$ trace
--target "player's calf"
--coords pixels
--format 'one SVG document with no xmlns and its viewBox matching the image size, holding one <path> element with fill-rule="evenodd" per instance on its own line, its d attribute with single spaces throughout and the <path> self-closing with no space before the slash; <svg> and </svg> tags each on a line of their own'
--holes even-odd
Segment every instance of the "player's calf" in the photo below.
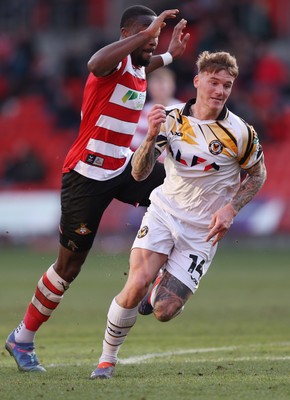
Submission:
<svg viewBox="0 0 290 400">
<path fill-rule="evenodd" d="M 153 310 L 154 315 L 159 321 L 164 322 L 170 321 L 172 319 L 181 313 L 184 308 L 184 304 L 182 303 L 180 299 L 173 298 L 173 299 L 169 298 L 165 300 L 158 300 L 158 295 L 155 301 L 155 302 Z"/>
</svg>

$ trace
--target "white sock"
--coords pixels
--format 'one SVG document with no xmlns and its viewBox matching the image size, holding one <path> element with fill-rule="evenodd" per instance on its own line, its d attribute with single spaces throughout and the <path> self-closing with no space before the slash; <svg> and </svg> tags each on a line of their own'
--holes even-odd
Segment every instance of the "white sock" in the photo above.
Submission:
<svg viewBox="0 0 290 400">
<path fill-rule="evenodd" d="M 103 351 L 98 363 L 107 362 L 115 364 L 117 361 L 117 355 L 120 348 L 130 330 L 136 322 L 137 317 L 137 313 L 138 307 L 131 309 L 127 309 L 122 307 L 118 305 L 115 299 L 113 299 L 107 315 L 107 325 L 103 342 Z"/>
<path fill-rule="evenodd" d="M 21 321 L 21 322 L 14 332 L 15 340 L 18 343 L 30 343 L 34 341 L 34 339 L 36 332 L 29 330 L 25 327 L 25 325 L 23 321 Z"/>
</svg>

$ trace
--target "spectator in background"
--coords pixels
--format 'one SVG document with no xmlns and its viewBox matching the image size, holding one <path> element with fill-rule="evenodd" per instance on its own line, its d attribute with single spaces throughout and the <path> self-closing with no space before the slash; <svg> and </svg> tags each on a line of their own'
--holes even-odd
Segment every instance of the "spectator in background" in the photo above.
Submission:
<svg viewBox="0 0 290 400">
<path fill-rule="evenodd" d="M 0 80 L 2 75 L 6 82 L 6 97 L 18 96 L 29 93 L 34 90 L 37 84 L 36 78 L 34 72 L 34 68 L 36 60 L 36 49 L 29 33 L 21 33 L 23 34 L 13 38 L 3 35 L 0 38 Z M 0 101 L 5 99 L 0 97 Z"/>
<path fill-rule="evenodd" d="M 131 143 L 131 149 L 136 150 L 142 142 L 148 130 L 148 114 L 154 104 L 161 104 L 166 107 L 182 102 L 175 97 L 176 87 L 176 77 L 174 71 L 167 67 L 163 67 L 158 69 L 151 73 L 148 77 L 148 93 L 149 101 L 147 101 L 142 111 L 137 128 L 135 134 Z"/>
<path fill-rule="evenodd" d="M 45 95 L 49 109 L 56 116 L 55 125 L 59 130 L 64 130 L 69 129 L 77 131 L 80 123 L 80 111 L 82 103 L 84 85 L 85 81 L 83 74 L 81 61 L 83 61 L 82 57 L 78 57 L 77 55 L 72 54 L 65 57 L 64 58 L 62 67 L 63 71 L 61 75 L 57 75 L 47 78 L 43 83 L 43 92 Z"/>
<path fill-rule="evenodd" d="M 28 146 L 24 144 L 20 145 L 20 142 L 6 161 L 4 167 L 4 173 L 3 180 L 5 185 L 17 183 L 33 183 L 42 182 L 45 177 L 46 173 L 45 167 L 42 161 L 34 150 Z"/>
</svg>

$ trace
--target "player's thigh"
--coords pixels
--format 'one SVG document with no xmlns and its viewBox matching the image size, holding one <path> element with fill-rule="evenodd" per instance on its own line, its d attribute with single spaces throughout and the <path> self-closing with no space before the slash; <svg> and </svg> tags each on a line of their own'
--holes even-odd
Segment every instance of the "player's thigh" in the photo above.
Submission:
<svg viewBox="0 0 290 400">
<path fill-rule="evenodd" d="M 128 279 L 133 285 L 141 283 L 142 284 L 149 285 L 153 281 L 157 274 L 160 269 L 166 261 L 168 256 L 165 254 L 142 248 L 137 248 L 131 249 L 130 260 L 130 267 Z"/>
<path fill-rule="evenodd" d="M 158 214 L 153 210 L 154 206 L 150 206 L 142 220 L 140 228 L 133 243 L 130 258 L 130 270 L 128 280 L 128 285 L 148 286 L 154 279 L 160 269 L 166 261 L 172 249 L 173 241 L 170 228 L 166 224 L 166 215 L 163 215 L 162 210 Z"/>
<path fill-rule="evenodd" d="M 208 270 L 210 266 L 212 261 L 212 257 L 209 257 L 199 250 L 192 247 L 191 249 L 179 251 L 176 247 L 172 252 L 167 262 L 166 266 L 166 270 L 178 279 L 190 289 L 194 293 L 198 289 L 200 281 L 205 274 Z"/>
<path fill-rule="evenodd" d="M 125 308 L 133 308 L 140 302 L 147 292 L 149 285 L 153 281 L 159 270 L 166 260 L 168 256 L 145 249 L 135 248 L 131 250 L 130 263 L 130 268 L 128 278 L 123 288 L 117 297 L 118 304 Z"/>
<path fill-rule="evenodd" d="M 116 196 L 117 199 L 125 203 L 147 207 L 150 205 L 149 197 L 151 193 L 155 188 L 163 183 L 165 176 L 165 172 L 164 165 L 157 161 L 150 175 L 144 180 L 139 182 L 134 179 L 131 174 L 131 163 L 129 163 L 126 169 L 123 174 L 124 179 L 122 184 Z"/>
<path fill-rule="evenodd" d="M 200 281 L 209 269 L 217 248 L 217 246 L 212 247 L 212 244 L 205 241 L 206 234 L 204 230 L 198 229 L 183 222 L 177 222 L 175 228 L 178 233 L 178 238 L 175 242 L 174 248 L 167 262 L 166 269 L 174 276 L 190 288 L 190 290 L 194 293 L 199 286 Z"/>
<path fill-rule="evenodd" d="M 113 199 L 113 197 L 110 191 L 106 192 L 99 191 L 98 187 L 101 183 L 90 180 L 75 173 L 63 178 L 63 185 L 61 193 L 61 208 L 60 231 L 60 243 L 66 248 L 75 252 L 82 252 L 90 249 L 92 245 L 103 214 L 105 210 Z"/>
<path fill-rule="evenodd" d="M 168 256 L 171 252 L 174 245 L 174 240 L 172 234 L 173 230 L 167 213 L 152 204 L 144 215 L 142 219 L 140 227 L 133 243 L 132 248 L 141 248 L 153 251 L 154 252 L 164 254 Z"/>
</svg>

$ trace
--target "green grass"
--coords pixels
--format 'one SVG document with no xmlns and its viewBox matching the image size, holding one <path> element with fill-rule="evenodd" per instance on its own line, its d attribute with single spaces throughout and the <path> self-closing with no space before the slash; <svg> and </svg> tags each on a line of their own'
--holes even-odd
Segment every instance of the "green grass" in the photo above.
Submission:
<svg viewBox="0 0 290 400">
<path fill-rule="evenodd" d="M 120 351 L 120 361 L 114 378 L 108 381 L 92 381 L 88 379 L 98 360 L 100 354 L 107 310 L 112 298 L 123 287 L 128 269 L 128 255 L 103 255 L 92 251 L 82 272 L 66 294 L 60 307 L 38 333 L 36 339 L 38 357 L 47 369 L 47 374 L 28 374 L 18 372 L 14 361 L 4 349 L 4 343 L 8 334 L 20 321 L 40 276 L 54 260 L 54 255 L 35 251 L 1 249 L 0 258 L 1 271 L 0 284 L 0 400 L 44 399 L 99 400 L 105 399 L 164 400 L 214 399 L 281 400 L 290 399 L 290 296 L 289 292 L 290 272 L 290 250 L 260 250 L 247 249 L 235 244 L 235 248 L 221 246 L 209 272 L 203 280 L 198 291 L 189 302 L 181 316 L 168 323 L 160 323 L 151 316 L 140 317 Z"/>
</svg>

